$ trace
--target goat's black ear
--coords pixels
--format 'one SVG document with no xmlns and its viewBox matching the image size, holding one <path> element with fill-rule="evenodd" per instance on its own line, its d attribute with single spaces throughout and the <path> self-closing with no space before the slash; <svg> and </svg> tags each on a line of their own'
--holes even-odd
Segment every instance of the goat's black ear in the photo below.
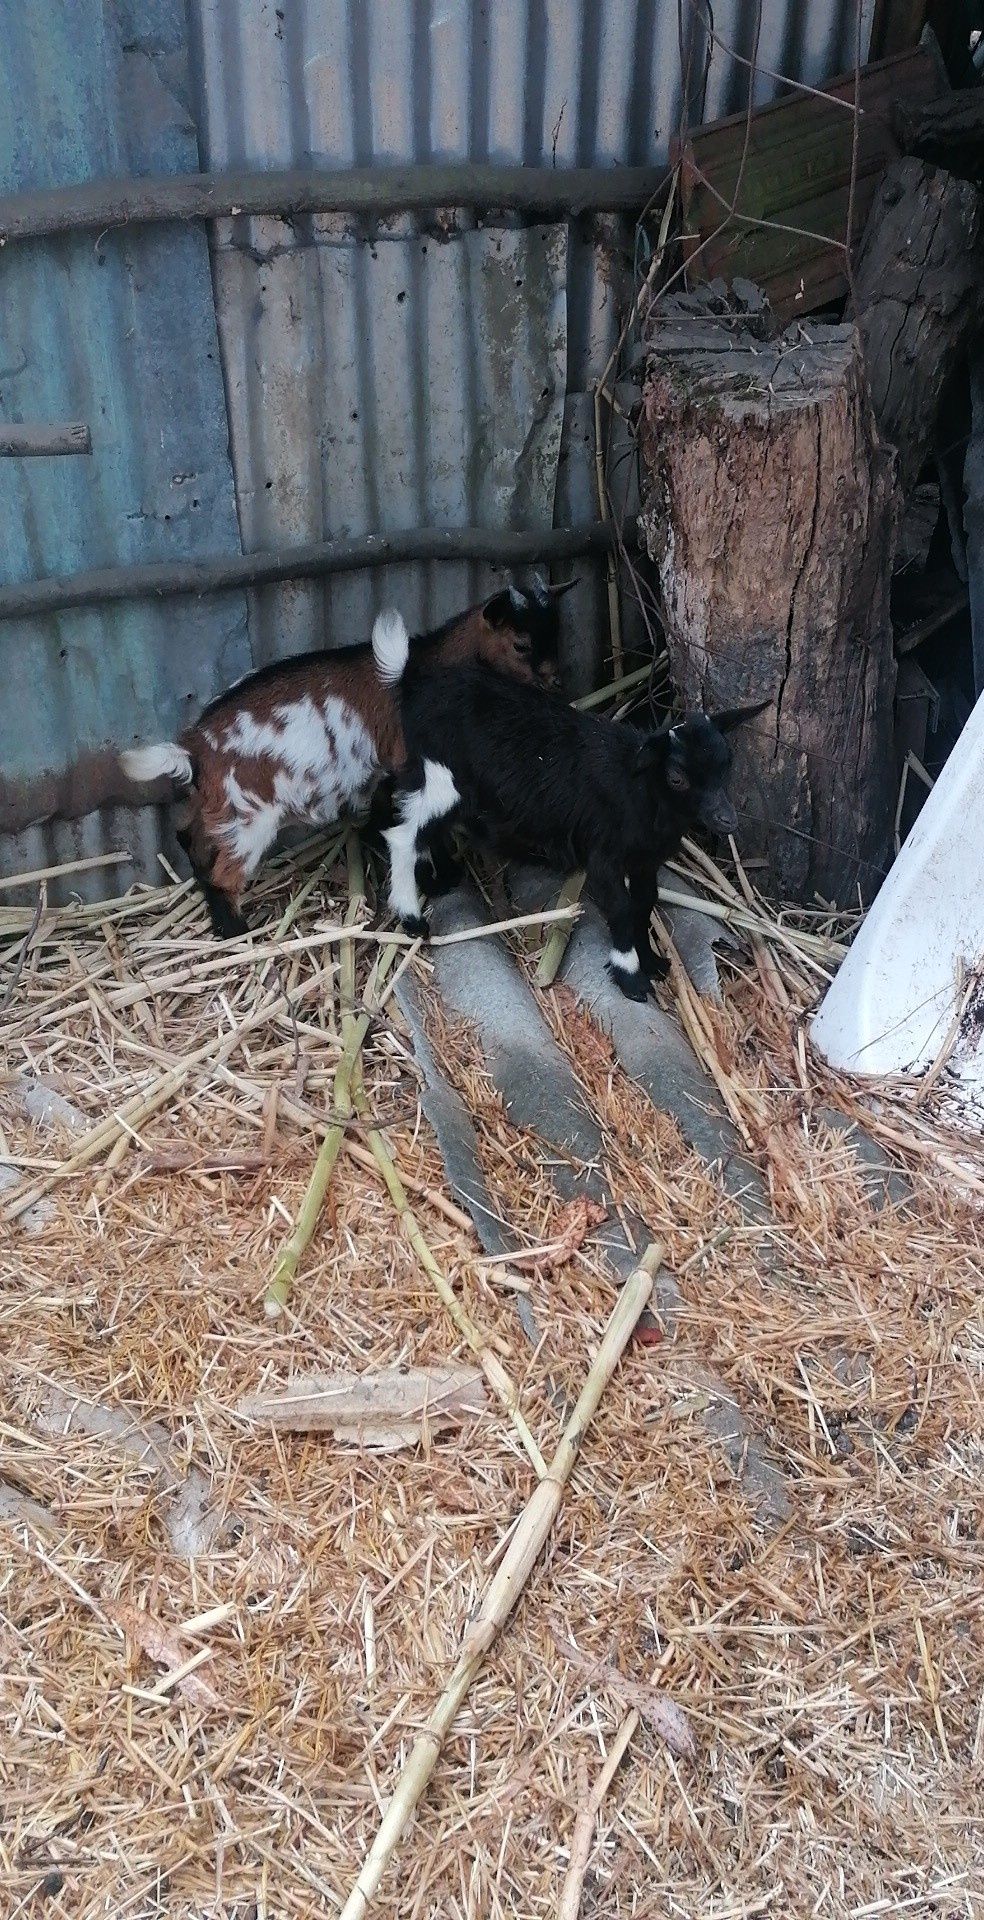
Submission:
<svg viewBox="0 0 984 1920">
<path fill-rule="evenodd" d="M 773 703 L 769 698 L 754 704 L 712 713 L 707 716 L 713 725 L 724 735 L 736 730 L 742 724 L 758 715 Z"/>
<path fill-rule="evenodd" d="M 482 606 L 481 611 L 487 623 L 494 628 L 509 627 L 515 625 L 517 614 L 528 612 L 528 603 L 525 596 L 517 589 L 511 586 L 500 590 L 490 597 Z"/>
<path fill-rule="evenodd" d="M 664 764 L 668 754 L 669 730 L 666 726 L 650 731 L 640 744 L 637 756 L 637 766 L 643 772 Z"/>
</svg>

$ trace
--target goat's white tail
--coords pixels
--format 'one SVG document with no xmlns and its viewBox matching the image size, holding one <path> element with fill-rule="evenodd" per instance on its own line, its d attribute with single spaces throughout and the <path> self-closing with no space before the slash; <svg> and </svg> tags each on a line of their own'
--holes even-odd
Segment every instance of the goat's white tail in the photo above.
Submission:
<svg viewBox="0 0 984 1920">
<path fill-rule="evenodd" d="M 127 778 L 137 784 L 148 784 L 164 777 L 169 777 L 183 784 L 189 784 L 193 778 L 193 768 L 190 756 L 177 742 L 164 742 L 155 745 L 122 753 L 120 757 L 121 766 Z"/>
<path fill-rule="evenodd" d="M 395 686 L 402 678 L 409 658 L 409 632 L 402 616 L 397 609 L 387 609 L 378 615 L 373 627 L 371 642 L 377 672 L 384 685 Z"/>
</svg>

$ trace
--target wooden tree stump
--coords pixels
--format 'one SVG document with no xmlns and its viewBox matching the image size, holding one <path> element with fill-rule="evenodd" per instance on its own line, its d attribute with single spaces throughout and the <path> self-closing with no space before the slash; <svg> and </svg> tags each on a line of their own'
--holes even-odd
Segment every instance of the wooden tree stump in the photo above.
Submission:
<svg viewBox="0 0 984 1920">
<path fill-rule="evenodd" d="M 741 820 L 742 848 L 765 861 L 768 888 L 780 897 L 811 901 L 815 894 L 844 903 L 874 894 L 890 858 L 896 789 L 893 746 L 894 661 L 889 613 L 889 586 L 898 508 L 893 455 L 879 441 L 867 395 L 856 332 L 851 326 L 799 325 L 769 342 L 741 316 L 695 316 L 690 295 L 668 302 L 651 325 L 641 427 L 645 501 L 642 520 L 649 552 L 658 567 L 672 672 L 687 705 L 709 710 L 768 699 L 770 707 L 732 737 L 736 762 L 731 789 Z"/>
<path fill-rule="evenodd" d="M 854 297 L 878 430 L 898 450 L 900 486 L 905 497 L 915 484 L 924 461 L 935 450 L 937 421 L 944 392 L 955 372 L 966 364 L 967 356 L 984 325 L 984 196 L 972 185 L 912 158 L 888 166 L 874 199 L 854 269 Z"/>
</svg>

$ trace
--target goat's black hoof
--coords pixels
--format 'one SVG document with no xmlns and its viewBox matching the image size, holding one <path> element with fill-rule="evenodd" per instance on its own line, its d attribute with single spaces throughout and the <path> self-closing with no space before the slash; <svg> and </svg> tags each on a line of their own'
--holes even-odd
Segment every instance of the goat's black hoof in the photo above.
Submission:
<svg viewBox="0 0 984 1920">
<path fill-rule="evenodd" d="M 249 924 L 242 915 L 231 909 L 215 908 L 210 915 L 214 934 L 221 940 L 232 940 L 250 932 Z"/>
<path fill-rule="evenodd" d="M 645 973 L 640 969 L 630 973 L 621 967 L 609 963 L 608 971 L 613 981 L 624 996 L 638 1003 L 645 1003 L 649 994 L 649 982 Z"/>
<path fill-rule="evenodd" d="M 401 927 L 408 936 L 414 939 L 428 939 L 430 930 L 428 921 L 423 916 L 411 915 L 401 917 Z"/>
</svg>

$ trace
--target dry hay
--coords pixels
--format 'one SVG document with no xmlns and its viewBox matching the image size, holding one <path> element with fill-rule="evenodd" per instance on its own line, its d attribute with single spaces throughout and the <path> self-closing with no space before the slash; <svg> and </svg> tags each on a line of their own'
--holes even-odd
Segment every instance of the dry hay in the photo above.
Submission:
<svg viewBox="0 0 984 1920">
<path fill-rule="evenodd" d="M 440 1690 L 535 1474 L 515 1427 L 491 1393 L 476 1424 L 385 1456 L 244 1421 L 236 1406 L 300 1373 L 466 1362 L 470 1354 L 405 1238 L 356 1124 L 284 1318 L 264 1317 L 264 1287 L 304 1194 L 341 1047 L 336 946 L 302 945 L 275 962 L 212 946 L 188 891 L 170 888 L 103 910 L 42 914 L 3 1020 L 7 1067 L 67 1096 L 90 1128 L 162 1085 L 159 1105 L 114 1131 L 92 1163 L 55 1178 L 79 1142 L 30 1123 L 12 1083 L 2 1093 L 0 1152 L 26 1181 L 51 1183 L 41 1231 L 2 1224 L 3 1405 L 0 1482 L 4 1728 L 0 1879 L 5 1914 L 270 1917 L 338 1911 L 365 1856 L 400 1764 Z M 974 1822 L 984 1744 L 980 1583 L 980 1215 L 940 1168 L 928 1110 L 909 1158 L 913 1211 L 873 1211 L 844 1138 L 815 1120 L 817 1104 L 855 1097 L 811 1061 L 796 1036 L 816 972 L 761 921 L 725 983 L 724 1011 L 701 1011 L 780 1223 L 766 1249 L 703 1165 L 616 1066 L 607 1039 L 561 988 L 541 1001 L 611 1147 L 606 1172 L 621 1209 L 663 1237 L 685 1304 L 663 1345 L 630 1347 L 593 1424 L 542 1562 L 467 1700 L 375 1911 L 407 1920 L 558 1914 L 572 1844 L 588 1851 L 582 1915 L 847 1915 L 980 1913 L 982 1873 Z M 548 1182 L 534 1142 L 513 1129 L 466 1032 L 443 1032 L 444 1067 L 468 1097 L 494 1202 L 533 1256 L 510 1271 L 485 1260 L 446 1191 L 407 1039 L 391 998 L 365 1042 L 364 1084 L 431 1249 L 511 1380 L 544 1454 L 551 1450 L 615 1298 L 612 1280 Z M 706 1429 L 709 1382 L 721 1381 L 786 1478 L 789 1519 L 771 1526 Z M 341 918 L 342 875 L 311 860 L 290 933 L 313 940 Z M 619 1741 L 626 1750 L 595 1815 L 576 1817 Z M 257 903 L 285 933 L 286 894 L 275 870 Z M 519 1283 L 544 1334 L 532 1351 L 515 1317 Z M 905 1134 L 905 1114 L 886 1090 L 881 1122 Z M 360 991 L 377 950 L 358 947 Z"/>
</svg>

